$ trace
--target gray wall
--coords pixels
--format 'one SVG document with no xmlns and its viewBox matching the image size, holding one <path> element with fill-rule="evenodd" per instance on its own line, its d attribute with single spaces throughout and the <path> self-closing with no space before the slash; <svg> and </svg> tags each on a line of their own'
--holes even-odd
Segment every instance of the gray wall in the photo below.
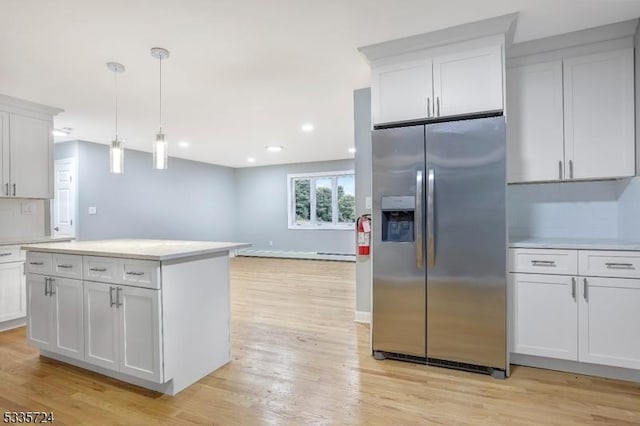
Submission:
<svg viewBox="0 0 640 426">
<path fill-rule="evenodd" d="M 173 158 L 169 158 L 169 168 L 165 170 L 153 170 L 151 154 L 129 150 L 125 151 L 125 173 L 121 175 L 109 174 L 109 151 L 106 145 L 84 142 L 78 142 L 79 190 L 79 220 L 78 239 L 125 238 L 156 238 L 202 240 L 234 240 L 232 207 L 234 198 L 234 171 L 230 168 Z M 89 206 L 97 208 L 97 215 L 88 215 Z"/>
<path fill-rule="evenodd" d="M 371 165 L 372 154 L 371 131 L 371 93 L 370 88 L 354 90 L 354 114 L 355 146 L 357 154 L 355 160 L 356 188 L 356 212 L 358 216 L 372 212 L 365 208 L 366 197 L 370 197 L 372 192 L 371 187 Z M 356 268 L 356 311 L 371 312 L 371 265 L 370 256 L 358 256 Z"/>
<path fill-rule="evenodd" d="M 235 206 L 235 240 L 253 243 L 252 249 L 264 250 L 307 251 L 349 254 L 355 254 L 355 230 L 288 230 L 287 201 L 287 174 L 350 170 L 354 170 L 354 161 L 349 159 L 323 162 L 303 163 L 235 169 L 235 191 L 236 195 Z"/>
</svg>

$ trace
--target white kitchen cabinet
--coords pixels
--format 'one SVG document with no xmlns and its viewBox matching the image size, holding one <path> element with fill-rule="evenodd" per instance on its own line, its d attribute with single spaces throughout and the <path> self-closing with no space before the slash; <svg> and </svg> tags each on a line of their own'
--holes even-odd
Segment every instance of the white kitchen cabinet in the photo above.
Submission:
<svg viewBox="0 0 640 426">
<path fill-rule="evenodd" d="M 423 60 L 406 62 L 374 68 L 372 75 L 372 111 L 374 123 L 386 123 L 429 118 L 433 107 L 432 63 L 430 58 Z"/>
<path fill-rule="evenodd" d="M 24 262 L 12 262 L 8 263 L 0 263 L 0 322 L 21 318 L 26 316 L 26 297 L 24 267 Z"/>
<path fill-rule="evenodd" d="M 0 94 L 0 184 L 0 197 L 41 198 L 53 198 L 53 138 L 52 133 L 54 116 L 63 110 L 21 100 Z"/>
<path fill-rule="evenodd" d="M 563 179 L 565 170 L 564 155 L 563 102 L 563 78 L 562 61 L 555 61 L 546 63 L 507 68 L 507 98 L 508 116 L 507 129 L 508 151 L 508 182 L 551 181 Z"/>
<path fill-rule="evenodd" d="M 564 60 L 564 118 L 565 150 L 570 169 L 570 178 L 580 179 L 597 178 L 622 177 L 635 175 L 635 127 L 634 98 L 634 48 L 622 49 Z"/>
<path fill-rule="evenodd" d="M 580 277 L 579 335 L 580 337 L 579 356 L 580 361 L 628 368 L 640 369 L 640 280 L 634 279 L 591 277 Z"/>
<path fill-rule="evenodd" d="M 570 360 L 578 360 L 578 311 L 576 277 L 559 275 L 523 274 L 512 274 L 511 279 L 513 302 L 513 351 L 517 353 Z"/>
<path fill-rule="evenodd" d="M 456 53 L 431 55 L 427 50 L 420 59 L 387 61 L 382 64 L 374 64 L 372 68 L 372 116 L 374 124 L 399 122 L 499 110 L 503 110 L 503 61 L 501 44 L 493 44 L 480 48 L 462 48 L 453 45 L 450 49 Z"/>
<path fill-rule="evenodd" d="M 52 121 L 25 116 L 10 114 L 10 155 L 11 195 L 23 198 L 52 198 L 53 152 Z"/>
<path fill-rule="evenodd" d="M 33 345 L 42 349 L 52 350 L 54 340 L 51 332 L 52 326 L 52 312 L 53 306 L 48 291 L 48 277 L 33 274 L 29 274 L 26 281 L 27 297 L 27 340 Z"/>
<path fill-rule="evenodd" d="M 84 360 L 84 341 L 83 320 L 82 281 L 63 278 L 53 278 L 30 274 L 27 279 L 28 305 L 29 312 L 28 327 L 28 340 L 36 346 L 76 359 Z"/>
<path fill-rule="evenodd" d="M 160 302 L 159 291 L 155 290 L 125 286 L 118 286 L 118 298 L 120 305 L 118 309 L 121 335 L 120 340 L 120 371 L 133 376 L 159 383 L 163 382 L 162 362 Z"/>
<path fill-rule="evenodd" d="M 435 115 L 439 117 L 467 114 L 477 112 L 503 110 L 503 71 L 502 48 L 501 44 L 485 47 L 433 57 L 433 67 L 434 95 L 436 102 Z"/>
<path fill-rule="evenodd" d="M 86 334 L 85 339 L 85 360 L 90 363 L 96 365 L 116 371 L 119 369 L 120 361 L 119 355 L 121 350 L 120 345 L 119 317 L 116 311 L 115 287 L 107 284 L 84 281 L 84 325 Z"/>
</svg>

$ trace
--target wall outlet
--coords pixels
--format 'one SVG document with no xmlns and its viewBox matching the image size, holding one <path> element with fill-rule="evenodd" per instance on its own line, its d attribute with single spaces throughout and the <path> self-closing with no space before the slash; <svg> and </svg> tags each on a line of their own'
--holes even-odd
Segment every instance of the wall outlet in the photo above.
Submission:
<svg viewBox="0 0 640 426">
<path fill-rule="evenodd" d="M 26 215 L 30 215 L 34 214 L 36 209 L 35 204 L 36 203 L 30 202 L 25 202 L 21 203 L 21 214 Z"/>
<path fill-rule="evenodd" d="M 88 207 L 88 214 L 91 215 L 96 215 L 97 213 L 97 208 L 95 207 Z"/>
</svg>

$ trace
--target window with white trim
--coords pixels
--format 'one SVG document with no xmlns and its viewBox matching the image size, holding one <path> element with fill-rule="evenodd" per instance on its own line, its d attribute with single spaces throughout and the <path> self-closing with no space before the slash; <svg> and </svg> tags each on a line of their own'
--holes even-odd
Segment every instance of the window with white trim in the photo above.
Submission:
<svg viewBox="0 0 640 426">
<path fill-rule="evenodd" d="M 355 221 L 355 179 L 353 170 L 346 171 L 300 174 L 288 174 L 288 224 L 290 229 L 353 229 Z"/>
</svg>

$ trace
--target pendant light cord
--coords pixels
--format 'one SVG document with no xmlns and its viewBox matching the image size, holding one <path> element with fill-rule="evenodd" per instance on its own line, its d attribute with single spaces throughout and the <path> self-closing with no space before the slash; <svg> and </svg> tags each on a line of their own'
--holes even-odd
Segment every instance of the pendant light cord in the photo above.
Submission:
<svg viewBox="0 0 640 426">
<path fill-rule="evenodd" d="M 162 56 L 160 56 L 159 61 L 159 114 L 159 121 L 160 133 L 162 133 Z"/>
<path fill-rule="evenodd" d="M 118 139 L 118 77 L 117 79 L 118 72 L 114 72 L 115 86 L 115 136 L 116 142 Z"/>
</svg>

